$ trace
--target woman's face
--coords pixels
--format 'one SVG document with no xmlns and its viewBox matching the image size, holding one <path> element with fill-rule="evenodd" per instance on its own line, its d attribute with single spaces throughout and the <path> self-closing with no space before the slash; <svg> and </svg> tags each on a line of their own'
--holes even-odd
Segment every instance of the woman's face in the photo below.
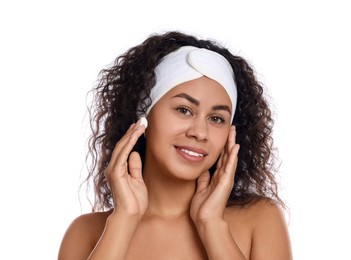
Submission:
<svg viewBox="0 0 351 260">
<path fill-rule="evenodd" d="M 178 85 L 172 89 L 157 102 L 148 115 L 148 119 L 149 125 L 146 131 L 146 165 L 153 170 L 170 174 L 178 178 L 190 180 L 196 179 L 199 175 L 210 168 L 216 161 L 222 151 L 227 139 L 231 123 L 230 121 L 232 108 L 230 98 L 222 86 L 215 81 L 206 77 L 202 77 Z"/>
</svg>

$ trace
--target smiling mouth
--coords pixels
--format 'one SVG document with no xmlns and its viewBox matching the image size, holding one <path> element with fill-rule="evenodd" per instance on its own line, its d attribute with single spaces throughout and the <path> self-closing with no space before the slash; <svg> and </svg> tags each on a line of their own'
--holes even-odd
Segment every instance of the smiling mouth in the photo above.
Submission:
<svg viewBox="0 0 351 260">
<path fill-rule="evenodd" d="M 207 154 L 207 153 L 200 151 L 202 152 L 198 151 L 194 151 L 194 150 L 182 147 L 177 147 L 176 145 L 176 148 L 180 150 L 182 152 L 191 156 L 202 158 L 206 156 Z"/>
<path fill-rule="evenodd" d="M 197 153 L 186 149 L 179 149 L 182 151 L 192 156 L 200 157 L 204 157 L 204 154 Z"/>
</svg>

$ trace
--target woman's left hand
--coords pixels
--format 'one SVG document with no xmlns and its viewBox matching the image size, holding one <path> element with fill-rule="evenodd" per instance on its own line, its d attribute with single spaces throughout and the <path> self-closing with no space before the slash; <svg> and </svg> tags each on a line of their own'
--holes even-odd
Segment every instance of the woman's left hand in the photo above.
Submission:
<svg viewBox="0 0 351 260">
<path fill-rule="evenodd" d="M 197 188 L 191 203 L 190 212 L 191 217 L 196 226 L 208 223 L 210 221 L 215 221 L 219 219 L 223 219 L 224 211 L 229 196 L 234 185 L 234 179 L 238 158 L 239 144 L 236 144 L 236 135 L 235 126 L 231 126 L 227 142 L 221 154 L 217 163 L 217 168 L 211 179 L 208 170 L 201 175 L 200 175 L 197 181 Z"/>
</svg>

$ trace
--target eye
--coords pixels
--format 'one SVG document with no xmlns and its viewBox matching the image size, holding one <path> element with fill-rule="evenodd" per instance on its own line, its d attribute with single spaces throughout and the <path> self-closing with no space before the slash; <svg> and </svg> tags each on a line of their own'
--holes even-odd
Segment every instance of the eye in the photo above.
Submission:
<svg viewBox="0 0 351 260">
<path fill-rule="evenodd" d="M 177 111 L 184 115 L 192 115 L 192 112 L 187 108 L 183 107 L 180 107 L 176 108 Z"/>
<path fill-rule="evenodd" d="M 219 116 L 213 116 L 209 118 L 210 121 L 215 123 L 218 124 L 224 124 L 226 122 L 225 119 Z"/>
</svg>

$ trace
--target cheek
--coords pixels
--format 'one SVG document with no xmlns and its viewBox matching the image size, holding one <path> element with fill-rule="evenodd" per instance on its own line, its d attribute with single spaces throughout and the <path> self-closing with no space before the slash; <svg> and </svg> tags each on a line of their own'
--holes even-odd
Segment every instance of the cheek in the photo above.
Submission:
<svg viewBox="0 0 351 260">
<path fill-rule="evenodd" d="M 183 122 L 178 119 L 173 115 L 171 114 L 167 114 L 167 116 L 162 118 L 162 120 L 158 120 L 157 124 L 159 128 L 165 131 L 168 131 L 174 129 L 181 129 L 184 124 L 184 122 Z"/>
<path fill-rule="evenodd" d="M 212 140 L 213 148 L 217 155 L 219 156 L 223 149 L 227 141 L 228 133 L 228 131 L 222 131 L 218 132 L 216 131 L 212 136 Z"/>
<path fill-rule="evenodd" d="M 171 112 L 168 108 L 163 108 L 165 109 L 158 109 L 153 112 L 148 118 L 149 126 L 147 130 L 146 130 L 148 135 L 149 134 L 159 139 L 160 138 L 168 136 L 174 136 L 179 134 L 185 131 L 186 127 L 185 121 L 181 121 L 176 117 Z"/>
</svg>

